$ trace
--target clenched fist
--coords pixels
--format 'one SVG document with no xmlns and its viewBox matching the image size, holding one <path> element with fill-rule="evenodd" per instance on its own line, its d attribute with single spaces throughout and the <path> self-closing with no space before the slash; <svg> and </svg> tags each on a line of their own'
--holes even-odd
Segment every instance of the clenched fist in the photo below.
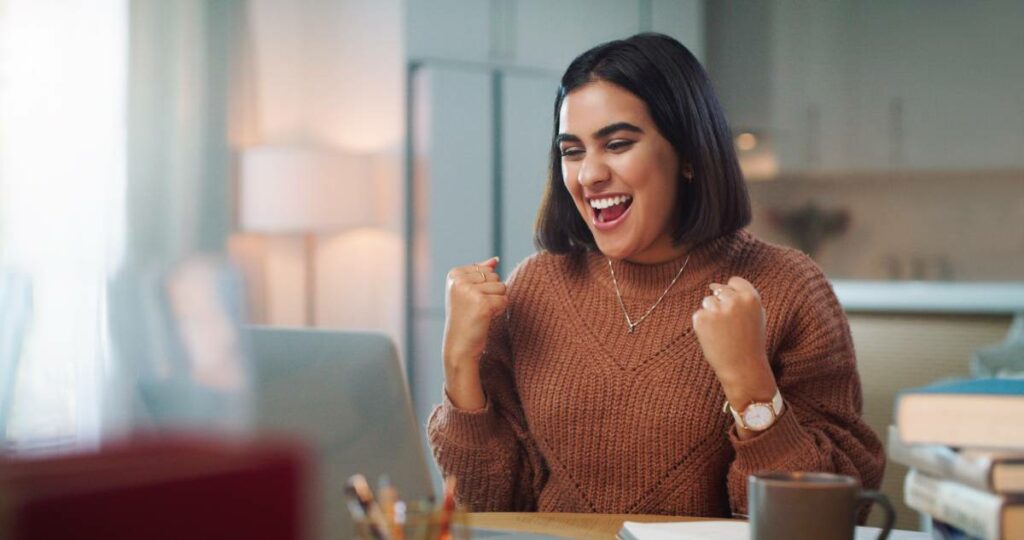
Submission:
<svg viewBox="0 0 1024 540">
<path fill-rule="evenodd" d="M 479 359 L 485 347 L 491 320 L 504 312 L 507 307 L 506 287 L 495 270 L 499 258 L 494 257 L 481 263 L 453 268 L 448 274 L 446 282 L 446 319 L 443 344 L 443 354 L 445 374 L 445 387 L 450 399 L 457 408 L 470 410 L 484 408 L 485 402 L 479 374 Z"/>
<path fill-rule="evenodd" d="M 751 401 L 769 401 L 776 391 L 776 384 L 767 358 L 765 314 L 759 293 L 749 281 L 740 277 L 731 277 L 726 284 L 710 283 L 712 294 L 703 298 L 701 308 L 693 314 L 693 328 L 706 358 L 721 383 L 727 399 L 736 409 L 741 409 Z"/>
</svg>

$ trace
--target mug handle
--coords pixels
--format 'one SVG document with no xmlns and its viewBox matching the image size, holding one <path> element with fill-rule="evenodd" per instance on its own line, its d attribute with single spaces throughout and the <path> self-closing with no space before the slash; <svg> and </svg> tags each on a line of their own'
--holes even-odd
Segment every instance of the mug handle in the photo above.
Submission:
<svg viewBox="0 0 1024 540">
<path fill-rule="evenodd" d="M 885 511 L 884 525 L 876 540 L 887 540 L 888 537 L 893 527 L 895 518 L 895 512 L 890 502 L 886 496 L 878 491 L 870 490 L 864 490 L 858 495 L 858 499 L 862 503 L 876 503 Z"/>
</svg>

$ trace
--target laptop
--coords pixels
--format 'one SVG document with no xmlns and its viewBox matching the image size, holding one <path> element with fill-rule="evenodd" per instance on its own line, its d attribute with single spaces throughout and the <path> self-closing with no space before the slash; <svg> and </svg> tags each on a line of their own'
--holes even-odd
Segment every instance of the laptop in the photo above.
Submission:
<svg viewBox="0 0 1024 540">
<path fill-rule="evenodd" d="M 319 515 L 309 517 L 317 525 L 315 537 L 336 539 L 352 537 L 353 524 L 345 503 L 343 492 L 345 482 L 352 474 L 363 473 L 375 488 L 379 476 L 386 473 L 404 500 L 422 500 L 434 495 L 425 453 L 403 371 L 393 342 L 384 334 L 249 326 L 242 331 L 251 348 L 254 377 L 254 422 L 259 430 L 300 438 L 317 454 L 317 475 L 312 479 L 320 507 L 312 509 Z"/>
</svg>

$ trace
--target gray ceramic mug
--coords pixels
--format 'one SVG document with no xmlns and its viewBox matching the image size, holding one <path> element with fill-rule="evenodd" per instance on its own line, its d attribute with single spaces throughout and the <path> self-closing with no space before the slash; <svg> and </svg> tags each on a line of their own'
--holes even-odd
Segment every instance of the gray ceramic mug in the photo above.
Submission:
<svg viewBox="0 0 1024 540">
<path fill-rule="evenodd" d="M 814 472 L 768 472 L 748 476 L 748 504 L 751 535 L 752 540 L 853 540 L 857 515 L 865 503 L 878 503 L 886 513 L 885 525 L 879 535 L 879 540 L 887 539 L 892 528 L 895 516 L 893 508 L 887 498 L 879 492 L 862 489 L 859 481 L 849 476 Z"/>
</svg>

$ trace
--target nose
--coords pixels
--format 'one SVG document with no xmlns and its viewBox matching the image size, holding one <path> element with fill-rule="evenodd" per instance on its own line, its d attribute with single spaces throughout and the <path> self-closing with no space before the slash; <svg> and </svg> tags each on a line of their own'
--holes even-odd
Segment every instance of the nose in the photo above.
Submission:
<svg viewBox="0 0 1024 540">
<path fill-rule="evenodd" d="M 577 181 L 585 187 L 591 187 L 610 180 L 610 168 L 598 157 L 592 157 L 588 156 L 581 164 L 578 172 Z"/>
</svg>

